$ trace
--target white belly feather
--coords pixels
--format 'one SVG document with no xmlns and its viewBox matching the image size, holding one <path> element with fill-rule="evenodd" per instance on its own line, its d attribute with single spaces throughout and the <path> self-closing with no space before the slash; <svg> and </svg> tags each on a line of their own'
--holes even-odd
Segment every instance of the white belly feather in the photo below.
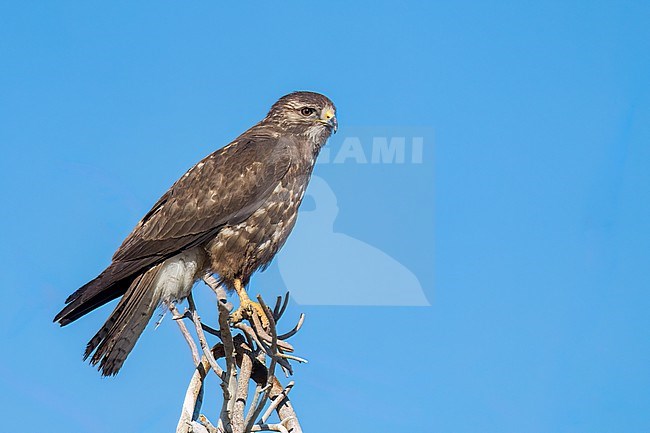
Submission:
<svg viewBox="0 0 650 433">
<path fill-rule="evenodd" d="M 159 299 L 164 302 L 176 301 L 184 298 L 188 296 L 194 283 L 201 275 L 205 261 L 205 254 L 200 248 L 193 248 L 168 259 L 161 264 L 161 269 L 158 274 L 155 289 L 159 295 Z"/>
</svg>

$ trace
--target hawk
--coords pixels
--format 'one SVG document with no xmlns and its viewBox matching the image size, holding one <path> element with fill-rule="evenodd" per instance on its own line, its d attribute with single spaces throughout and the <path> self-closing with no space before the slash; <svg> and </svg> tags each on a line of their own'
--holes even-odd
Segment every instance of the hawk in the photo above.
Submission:
<svg viewBox="0 0 650 433">
<path fill-rule="evenodd" d="M 250 300 L 245 289 L 252 274 L 268 265 L 285 242 L 296 221 L 297 213 L 320 150 L 337 127 L 336 108 L 328 98 L 318 93 L 302 91 L 283 96 L 271 108 L 265 118 L 227 145 L 206 157 L 188 171 L 159 199 L 125 239 L 112 258 L 112 263 L 97 277 L 80 288 L 67 298 L 66 305 L 53 319 L 63 327 L 108 302 L 121 296 L 120 301 L 106 322 L 87 345 L 84 356 L 105 376 L 116 375 L 158 306 L 187 298 L 195 282 L 207 273 L 215 273 L 226 288 L 236 291 L 241 305 L 230 317 L 235 322 L 256 314 L 264 318 L 260 305 Z"/>
</svg>

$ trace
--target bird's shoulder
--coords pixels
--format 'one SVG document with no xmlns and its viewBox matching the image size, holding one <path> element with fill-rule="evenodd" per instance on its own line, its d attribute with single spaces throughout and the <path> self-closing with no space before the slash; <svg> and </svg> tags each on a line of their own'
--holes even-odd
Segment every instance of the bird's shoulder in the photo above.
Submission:
<svg viewBox="0 0 650 433">
<path fill-rule="evenodd" d="M 246 200 L 261 193 L 260 190 L 280 181 L 293 161 L 292 139 L 285 139 L 277 133 L 262 130 L 245 133 L 226 146 L 210 154 L 200 161 L 179 178 L 165 195 L 167 202 L 180 201 L 186 206 L 196 205 L 195 210 L 200 213 L 202 209 L 218 213 L 221 206 L 237 206 L 245 203 L 230 203 L 231 200 Z"/>
</svg>

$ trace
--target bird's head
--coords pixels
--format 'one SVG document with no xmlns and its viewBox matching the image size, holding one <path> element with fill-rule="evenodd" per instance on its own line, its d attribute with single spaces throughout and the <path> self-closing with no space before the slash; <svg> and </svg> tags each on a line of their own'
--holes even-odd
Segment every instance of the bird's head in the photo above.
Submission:
<svg viewBox="0 0 650 433">
<path fill-rule="evenodd" d="M 330 99 L 321 94 L 305 91 L 299 91 L 283 96 L 274 104 L 265 119 L 272 122 L 285 131 L 295 134 L 305 135 L 322 145 L 329 136 L 337 131 L 338 125 L 336 115 L 336 108 Z"/>
</svg>

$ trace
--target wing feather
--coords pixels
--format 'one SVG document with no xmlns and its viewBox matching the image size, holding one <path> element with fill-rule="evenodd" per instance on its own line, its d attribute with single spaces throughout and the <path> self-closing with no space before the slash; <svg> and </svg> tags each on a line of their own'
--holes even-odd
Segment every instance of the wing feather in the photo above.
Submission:
<svg viewBox="0 0 650 433">
<path fill-rule="evenodd" d="M 202 242 L 215 235 L 222 226 L 242 222 L 261 206 L 285 175 L 291 163 L 291 153 L 288 149 L 288 143 L 269 135 L 245 133 L 233 143 L 211 154 L 192 168 L 171 187 L 139 223 L 115 253 L 113 261 L 140 260 L 154 256 L 167 257 L 184 249 Z"/>
<path fill-rule="evenodd" d="M 111 265 L 96 278 L 74 292 L 66 301 L 66 306 L 54 318 L 64 326 L 111 300 L 122 295 L 135 278 L 145 270 L 182 251 L 210 240 L 224 225 L 241 223 L 263 204 L 288 171 L 291 163 L 290 141 L 257 132 L 254 127 L 229 145 L 211 154 L 192 168 L 167 191 L 137 225 L 115 253 Z"/>
</svg>

